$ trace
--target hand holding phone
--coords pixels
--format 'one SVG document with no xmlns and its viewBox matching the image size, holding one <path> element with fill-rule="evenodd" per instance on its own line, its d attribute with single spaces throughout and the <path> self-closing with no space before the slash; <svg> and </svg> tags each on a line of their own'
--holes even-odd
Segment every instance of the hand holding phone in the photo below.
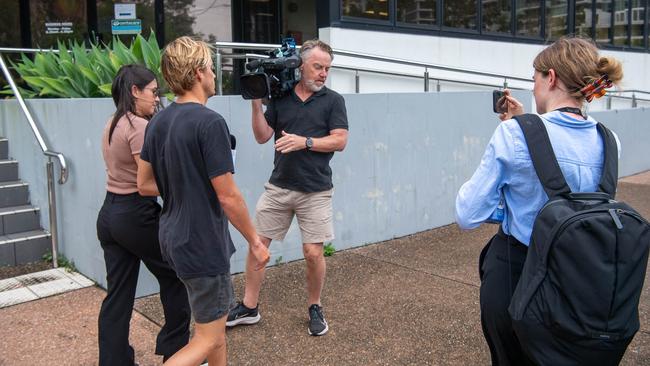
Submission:
<svg viewBox="0 0 650 366">
<path fill-rule="evenodd" d="M 507 100 L 505 97 L 504 92 L 500 90 L 493 90 L 493 109 L 494 113 L 499 113 L 497 114 L 505 113 L 508 111 Z"/>
</svg>

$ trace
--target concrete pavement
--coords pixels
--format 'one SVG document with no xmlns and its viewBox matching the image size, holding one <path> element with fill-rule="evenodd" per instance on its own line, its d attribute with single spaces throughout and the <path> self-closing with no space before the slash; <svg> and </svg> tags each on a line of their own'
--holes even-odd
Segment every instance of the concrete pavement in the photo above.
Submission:
<svg viewBox="0 0 650 366">
<path fill-rule="evenodd" d="M 495 225 L 484 225 L 477 230 L 462 232 L 454 224 L 414 235 L 337 253 L 327 259 L 328 273 L 323 298 L 325 313 L 331 331 L 324 337 L 307 336 L 307 310 L 303 260 L 268 269 L 260 301 L 261 322 L 253 326 L 242 326 L 228 331 L 229 365 L 489 365 L 489 353 L 482 335 L 479 319 L 479 285 L 477 261 L 480 250 L 496 230 Z M 96 287 L 0 309 L 0 365 L 92 365 L 97 363 L 97 315 L 104 292 Z M 157 295 L 137 300 L 132 323 L 131 339 L 139 365 L 159 365 L 161 359 L 153 355 L 155 336 L 163 317 Z M 622 365 L 650 365 L 650 280 L 647 275 L 641 302 L 641 328 L 624 357 Z M 650 219 L 650 171 L 620 180 L 617 198 L 627 202 Z M 243 275 L 236 275 L 234 279 L 237 295 L 242 295 Z"/>
</svg>

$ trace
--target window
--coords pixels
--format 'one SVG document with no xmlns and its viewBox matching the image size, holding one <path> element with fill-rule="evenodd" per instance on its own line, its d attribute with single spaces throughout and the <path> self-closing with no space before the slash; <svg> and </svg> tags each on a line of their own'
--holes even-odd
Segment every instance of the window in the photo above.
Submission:
<svg viewBox="0 0 650 366">
<path fill-rule="evenodd" d="M 114 4 L 124 2 L 120 0 L 115 1 L 109 0 L 97 0 L 97 37 L 100 41 L 109 42 L 113 36 L 111 26 L 111 22 L 115 17 L 115 13 Z M 148 38 L 152 29 L 155 29 L 154 16 L 154 0 L 140 0 L 132 2 L 136 4 L 136 18 L 141 20 L 142 35 Z M 119 35 L 120 39 L 128 45 L 130 44 L 135 35 Z"/>
<path fill-rule="evenodd" d="M 31 33 L 34 46 L 43 48 L 56 47 L 57 40 L 65 41 L 71 39 L 82 41 L 88 37 L 86 2 L 71 0 L 54 0 L 50 1 L 34 1 L 30 2 Z"/>
<path fill-rule="evenodd" d="M 388 0 L 342 0 L 342 15 L 345 16 L 387 21 L 389 19 L 388 10 Z"/>
<path fill-rule="evenodd" d="M 575 7 L 575 34 L 581 36 L 591 38 L 592 36 L 592 25 L 593 19 L 592 0 L 577 0 Z"/>
<path fill-rule="evenodd" d="M 631 43 L 632 47 L 638 47 L 643 48 L 645 47 L 644 38 L 645 12 L 644 1 L 640 0 L 633 0 L 631 6 L 632 17 L 631 28 Z"/>
<path fill-rule="evenodd" d="M 397 0 L 397 16 L 396 21 L 400 23 L 424 25 L 428 25 L 431 26 L 436 25 L 437 20 L 436 13 L 436 0 Z"/>
<path fill-rule="evenodd" d="M 611 26 L 612 22 L 611 11 L 612 4 L 611 0 L 604 0 L 596 2 L 595 17 L 596 15 L 595 36 L 595 41 L 600 44 L 611 44 Z"/>
<path fill-rule="evenodd" d="M 540 0 L 517 0 L 516 5 L 516 33 L 518 36 L 533 37 L 539 37 L 541 32 L 541 5 Z"/>
<path fill-rule="evenodd" d="M 567 34 L 567 19 L 568 1 L 564 0 L 546 0 L 545 39 L 548 40 L 555 40 Z"/>
<path fill-rule="evenodd" d="M 486 32 L 511 33 L 511 0 L 485 0 L 481 2 L 483 7 L 482 12 L 483 31 Z"/>
<path fill-rule="evenodd" d="M 628 46 L 628 32 L 629 30 L 628 17 L 627 0 L 614 0 L 614 13 L 613 44 L 619 46 Z"/>
<path fill-rule="evenodd" d="M 0 14 L 0 24 L 4 25 L 0 29 L 0 44 L 4 47 L 21 47 L 21 27 L 20 22 L 19 0 L 10 0 L 8 1 L 4 1 L 3 6 L 3 10 Z"/>
<path fill-rule="evenodd" d="M 218 0 L 204 1 L 186 0 L 182 1 L 164 1 L 165 31 L 165 42 L 169 42 L 172 40 L 181 36 L 188 36 L 197 37 L 209 42 L 222 41 L 232 41 L 231 22 L 231 0 Z"/>
<path fill-rule="evenodd" d="M 444 2 L 444 8 L 443 12 L 444 18 L 444 26 L 458 28 L 477 30 L 477 0 L 448 0 Z"/>
</svg>

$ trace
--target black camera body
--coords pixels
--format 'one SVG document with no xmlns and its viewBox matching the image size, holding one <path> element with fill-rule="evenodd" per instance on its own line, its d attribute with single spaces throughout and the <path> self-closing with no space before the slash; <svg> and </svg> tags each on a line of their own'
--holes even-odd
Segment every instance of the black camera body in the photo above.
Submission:
<svg viewBox="0 0 650 366">
<path fill-rule="evenodd" d="M 292 38 L 285 38 L 282 42 L 281 48 L 269 51 L 269 58 L 255 60 L 244 65 L 249 72 L 240 77 L 242 95 L 244 99 L 275 99 L 280 98 L 288 94 L 297 82 L 295 69 L 299 67 L 302 62 L 300 57 L 296 50 L 295 40 Z"/>
</svg>

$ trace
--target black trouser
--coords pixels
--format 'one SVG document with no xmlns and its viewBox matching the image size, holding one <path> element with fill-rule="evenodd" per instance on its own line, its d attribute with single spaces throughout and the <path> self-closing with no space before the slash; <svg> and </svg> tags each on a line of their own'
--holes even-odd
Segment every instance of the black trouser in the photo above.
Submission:
<svg viewBox="0 0 650 366">
<path fill-rule="evenodd" d="M 513 237 L 505 234 L 500 227 L 499 232 L 492 238 L 482 251 L 479 262 L 479 270 L 481 279 L 480 296 L 481 320 L 484 335 L 490 349 L 493 365 L 511 365 L 515 366 L 532 364 L 524 354 L 512 326 L 511 318 L 508 312 L 508 307 L 517 284 L 520 278 L 528 248 Z"/>
<path fill-rule="evenodd" d="M 129 325 L 133 307 L 140 264 L 141 260 L 158 280 L 160 287 L 160 295 L 165 317 L 165 324 L 159 332 L 156 343 L 156 354 L 169 357 L 189 342 L 189 327 L 191 314 L 185 287 L 169 264 L 162 259 L 158 236 L 158 221 L 161 208 L 153 197 L 143 197 L 136 193 L 128 195 L 119 195 L 108 192 L 97 219 L 97 234 L 104 252 L 107 276 L 107 294 L 102 304 L 99 316 L 99 362 L 101 366 L 134 365 L 134 350 L 129 344 Z"/>
</svg>

